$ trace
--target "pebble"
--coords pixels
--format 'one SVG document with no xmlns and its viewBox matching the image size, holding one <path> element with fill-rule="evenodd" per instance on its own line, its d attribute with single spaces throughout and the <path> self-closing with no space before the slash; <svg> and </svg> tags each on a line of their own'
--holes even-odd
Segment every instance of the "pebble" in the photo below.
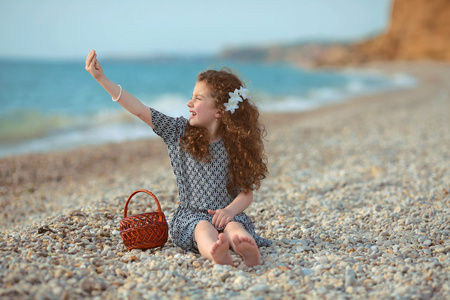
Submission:
<svg viewBox="0 0 450 300">
<path fill-rule="evenodd" d="M 426 240 L 422 243 L 426 246 L 430 246 L 432 243 L 432 241 L 428 239 L 429 240 Z"/>
<path fill-rule="evenodd" d="M 312 269 L 308 268 L 302 268 L 302 271 L 305 276 L 308 276 L 313 274 L 314 272 Z"/>
<path fill-rule="evenodd" d="M 441 246 L 436 246 L 435 251 L 437 253 L 446 253 L 447 251 L 447 249 L 445 247 Z"/>
<path fill-rule="evenodd" d="M 348 267 L 346 268 L 345 277 L 345 288 L 347 288 L 356 284 L 356 274 L 354 270 Z"/>
<path fill-rule="evenodd" d="M 264 293 L 270 291 L 270 287 L 264 284 L 256 284 L 249 288 L 248 291 L 252 293 Z"/>
</svg>

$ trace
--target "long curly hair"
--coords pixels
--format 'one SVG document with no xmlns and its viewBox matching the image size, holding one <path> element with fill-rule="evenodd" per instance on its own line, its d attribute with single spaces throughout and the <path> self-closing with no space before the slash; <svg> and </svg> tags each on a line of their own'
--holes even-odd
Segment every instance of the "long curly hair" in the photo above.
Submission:
<svg viewBox="0 0 450 300">
<path fill-rule="evenodd" d="M 228 68 L 223 68 L 220 70 L 210 70 L 200 73 L 197 77 L 197 82 L 205 82 L 211 91 L 211 96 L 215 101 L 215 105 L 223 118 L 220 118 L 219 133 L 224 143 L 229 159 L 228 167 L 229 171 L 229 181 L 227 185 L 227 189 L 230 194 L 237 188 L 245 192 L 259 189 L 262 181 L 268 175 L 267 164 L 267 158 L 264 152 L 264 138 L 266 134 L 266 130 L 259 120 L 259 112 L 256 106 L 250 100 L 245 100 L 239 103 L 239 107 L 233 114 L 225 109 L 224 103 L 228 102 L 230 92 L 245 86 L 243 82 Z M 180 139 L 179 143 L 182 148 L 200 161 L 209 162 L 212 158 L 209 152 L 209 132 L 204 128 L 196 127 L 188 125 L 184 136 Z"/>
</svg>

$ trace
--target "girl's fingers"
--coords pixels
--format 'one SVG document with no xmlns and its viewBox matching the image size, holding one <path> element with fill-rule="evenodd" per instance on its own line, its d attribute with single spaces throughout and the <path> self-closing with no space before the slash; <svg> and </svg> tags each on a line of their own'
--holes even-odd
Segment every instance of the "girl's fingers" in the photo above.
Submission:
<svg viewBox="0 0 450 300">
<path fill-rule="evenodd" d="M 230 222 L 230 216 L 224 215 L 219 212 L 218 214 L 217 211 L 209 210 L 208 209 L 208 213 L 212 215 L 213 215 L 212 222 L 213 225 L 219 228 L 223 227 L 224 226 Z"/>
<path fill-rule="evenodd" d="M 218 219 L 217 213 L 216 215 L 214 215 L 212 219 L 212 223 L 214 226 L 218 226 L 218 222 L 219 224 Z"/>
<path fill-rule="evenodd" d="M 100 69 L 99 68 L 99 63 L 97 59 L 97 55 L 96 54 L 93 60 L 93 65 L 96 70 Z"/>
<path fill-rule="evenodd" d="M 229 220 L 228 222 L 228 217 L 223 217 L 225 218 L 222 218 L 220 225 L 219 229 L 220 228 L 223 227 L 228 224 Z"/>
<path fill-rule="evenodd" d="M 225 219 L 221 226 L 222 227 L 226 226 L 229 222 L 226 220 Z"/>
<path fill-rule="evenodd" d="M 96 66 L 98 63 L 97 59 L 97 55 L 94 51 L 94 56 L 92 60 L 91 65 L 93 68 L 94 66 L 96 70 L 97 69 Z"/>
<path fill-rule="evenodd" d="M 94 56 L 94 52 L 95 54 L 94 50 L 91 50 L 91 51 L 87 57 L 86 60 L 86 67 L 87 69 L 90 65 Z"/>
<path fill-rule="evenodd" d="M 220 228 L 226 225 L 227 221 L 227 217 L 223 216 L 218 220 L 217 224 L 218 223 L 217 227 Z"/>
<path fill-rule="evenodd" d="M 89 69 L 95 66 L 96 59 L 97 55 L 95 51 L 96 50 L 91 50 L 91 51 L 88 56 L 86 60 L 86 69 Z M 98 69 L 97 67 L 96 69 Z"/>
</svg>

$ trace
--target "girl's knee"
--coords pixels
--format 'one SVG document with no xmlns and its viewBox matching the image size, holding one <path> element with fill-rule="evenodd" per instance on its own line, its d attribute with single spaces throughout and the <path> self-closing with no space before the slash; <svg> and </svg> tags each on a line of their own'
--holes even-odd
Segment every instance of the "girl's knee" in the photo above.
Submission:
<svg viewBox="0 0 450 300">
<path fill-rule="evenodd" d="M 225 232 L 231 241 L 235 235 L 243 237 L 247 237 L 254 240 L 253 236 L 249 233 L 241 223 L 237 222 L 232 222 L 228 223 L 224 230 L 224 234 Z"/>
<path fill-rule="evenodd" d="M 245 230 L 245 229 L 242 225 L 242 224 L 238 222 L 232 221 L 233 222 L 229 222 L 226 226 L 224 230 L 225 231 L 230 231 L 243 230 L 241 229 Z"/>
<path fill-rule="evenodd" d="M 214 226 L 209 222 L 205 220 L 201 220 L 203 221 L 199 221 L 197 225 L 195 226 L 194 233 L 197 232 L 203 232 L 210 231 L 214 229 L 215 230 Z"/>
</svg>

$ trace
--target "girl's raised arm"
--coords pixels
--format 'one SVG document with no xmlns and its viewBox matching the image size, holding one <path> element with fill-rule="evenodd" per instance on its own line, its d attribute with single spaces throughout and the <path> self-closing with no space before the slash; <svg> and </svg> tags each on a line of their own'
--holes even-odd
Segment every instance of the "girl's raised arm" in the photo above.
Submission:
<svg viewBox="0 0 450 300">
<path fill-rule="evenodd" d="M 126 91 L 122 89 L 116 84 L 110 80 L 104 75 L 102 67 L 98 61 L 96 52 L 92 50 L 87 57 L 85 69 L 94 77 L 111 96 L 115 99 L 119 98 L 117 102 L 123 107 L 131 113 L 137 116 L 143 121 L 153 128 L 151 113 L 150 109 L 135 97 Z"/>
</svg>

